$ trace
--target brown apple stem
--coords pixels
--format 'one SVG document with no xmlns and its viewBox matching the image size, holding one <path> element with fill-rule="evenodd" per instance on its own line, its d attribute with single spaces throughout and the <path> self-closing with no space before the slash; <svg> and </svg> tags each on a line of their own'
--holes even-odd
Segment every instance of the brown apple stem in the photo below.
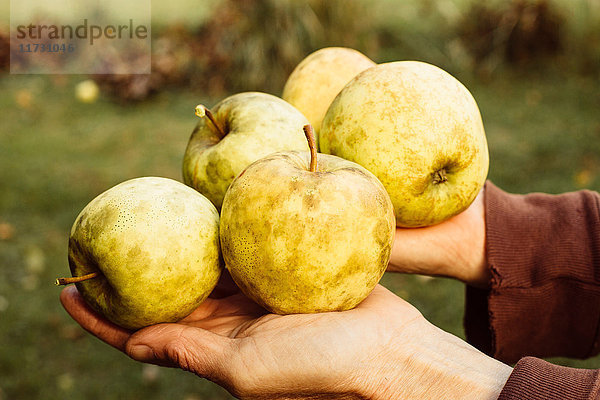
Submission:
<svg viewBox="0 0 600 400">
<path fill-rule="evenodd" d="M 435 184 L 439 184 L 447 181 L 448 179 L 446 175 L 446 170 L 447 169 L 443 168 L 434 173 L 433 176 L 433 183 Z"/>
<path fill-rule="evenodd" d="M 92 273 L 77 277 L 63 278 L 57 278 L 55 282 L 56 286 L 65 285 L 81 282 L 87 280 L 94 278 L 100 275 L 98 274 L 100 273 L 94 272 Z"/>
<path fill-rule="evenodd" d="M 195 115 L 196 115 L 201 118 L 205 116 L 209 119 L 214 126 L 221 135 L 221 137 L 227 136 L 225 131 L 217 122 L 214 116 L 210 110 L 206 107 L 205 106 L 200 104 L 196 106 L 195 111 Z"/>
<path fill-rule="evenodd" d="M 317 172 L 317 157 L 316 142 L 314 132 L 312 125 L 308 124 L 303 126 L 303 130 L 308 141 L 309 148 L 311 153 L 310 168 L 309 167 L 310 172 Z"/>
</svg>

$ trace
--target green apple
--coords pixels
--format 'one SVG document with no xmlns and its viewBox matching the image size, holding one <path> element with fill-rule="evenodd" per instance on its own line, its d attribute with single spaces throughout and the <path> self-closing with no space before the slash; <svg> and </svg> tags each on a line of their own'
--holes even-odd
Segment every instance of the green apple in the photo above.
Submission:
<svg viewBox="0 0 600 400">
<path fill-rule="evenodd" d="M 196 115 L 208 117 L 202 118 L 191 135 L 183 160 L 183 179 L 186 184 L 193 187 L 213 202 L 216 207 L 220 209 L 225 193 L 234 178 L 246 167 L 253 162 L 274 152 L 290 150 L 307 151 L 308 147 L 302 133 L 302 127 L 309 122 L 300 112 L 287 102 L 275 96 L 258 92 L 247 92 L 231 96 L 223 100 L 214 107 L 212 112 L 201 105 L 196 108 Z"/>
<path fill-rule="evenodd" d="M 94 309 L 116 324 L 129 329 L 136 329 L 157 323 L 177 321 L 192 312 L 210 293 L 218 281 L 222 268 L 219 239 L 219 214 L 209 200 L 188 186 L 170 179 L 154 177 L 146 177 L 126 181 L 104 192 L 90 202 L 77 217 L 71 229 L 68 250 L 69 267 L 74 278 L 59 278 L 57 284 L 75 283 L 84 300 Z"/>
<path fill-rule="evenodd" d="M 234 180 L 226 194 L 221 212 L 221 247 L 226 266 L 235 282 L 247 296 L 270 311 L 279 314 L 325 312 L 352 309 L 368 295 L 380 279 L 387 266 L 394 238 L 395 226 L 392 203 L 385 189 L 375 176 L 359 165 L 334 156 L 317 154 L 315 145 L 311 144 L 312 155 L 307 152 L 282 152 L 273 154 L 250 165 Z"/>
<path fill-rule="evenodd" d="M 386 188 L 393 202 L 398 227 L 419 227 L 439 223 L 465 210 L 481 190 L 487 176 L 489 160 L 486 138 L 479 110 L 473 96 L 459 81 L 438 67 L 423 62 L 401 61 L 382 64 L 364 71 L 348 83 L 331 104 L 324 119 L 319 139 L 322 152 L 339 156 L 358 163 L 376 175 Z"/>
<path fill-rule="evenodd" d="M 318 134 L 323 118 L 329 106 L 336 96 L 345 85 L 360 72 L 376 65 L 373 61 L 361 53 L 353 49 L 341 47 L 328 47 L 313 52 L 300 62 L 288 78 L 283 90 L 282 98 L 294 106 L 303 113 Z"/>
</svg>

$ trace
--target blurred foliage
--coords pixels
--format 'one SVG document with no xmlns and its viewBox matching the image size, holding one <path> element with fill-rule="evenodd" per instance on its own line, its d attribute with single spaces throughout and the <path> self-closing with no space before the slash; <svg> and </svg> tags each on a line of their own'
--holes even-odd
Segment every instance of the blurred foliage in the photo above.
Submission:
<svg viewBox="0 0 600 400">
<path fill-rule="evenodd" d="M 359 29 L 353 28 L 355 20 L 367 11 L 360 3 L 340 0 L 327 1 L 261 0 L 236 1 L 223 1 L 212 17 L 198 32 L 193 33 L 194 50 L 201 73 L 192 76 L 192 85 L 201 89 L 209 89 L 210 94 L 250 90 L 259 90 L 277 94 L 281 91 L 282 84 L 304 55 L 317 48 L 323 47 L 331 43 L 342 43 L 347 46 L 365 49 L 363 43 L 369 24 L 363 24 Z"/>
<path fill-rule="evenodd" d="M 520 0 L 480 2 L 465 0 L 381 1 L 307 0 L 222 0 L 197 25 L 183 24 L 164 24 L 154 30 L 152 72 L 151 76 L 129 75 L 101 75 L 94 77 L 105 91 L 121 101 L 142 100 L 166 87 L 183 87 L 218 99 L 233 92 L 258 90 L 279 95 L 289 74 L 301 59 L 316 49 L 328 46 L 343 46 L 355 48 L 378 62 L 408 59 L 417 59 L 435 64 L 455 74 L 476 73 L 485 77 L 508 68 L 526 74 L 541 73 L 553 68 L 566 73 L 600 74 L 600 6 L 593 0 Z"/>
<path fill-rule="evenodd" d="M 489 77 L 495 73 L 503 74 L 506 69 L 527 75 L 545 73 L 552 70 L 567 74 L 583 74 L 600 75 L 600 2 L 592 0 L 493 0 L 482 2 L 471 0 L 439 0 L 407 1 L 394 8 L 392 0 L 383 0 L 377 3 L 385 4 L 378 16 L 380 36 L 381 60 L 389 61 L 401 59 L 417 59 L 438 65 L 455 74 L 477 73 L 482 77 Z"/>
<path fill-rule="evenodd" d="M 146 78 L 134 75 L 119 76 L 109 75 L 99 75 L 94 78 L 103 88 L 114 96 L 123 100 L 139 100 L 165 86 L 178 85 L 219 98 L 228 93 L 244 91 L 261 91 L 279 95 L 287 77 L 304 56 L 318 48 L 334 45 L 339 45 L 355 48 L 367 54 L 376 54 L 377 41 L 369 9 L 364 2 L 337 0 L 324 1 L 320 0 L 297 1 L 293 0 L 225 0 L 220 2 L 208 19 L 197 28 L 191 29 L 183 25 L 168 26 L 156 33 L 153 50 L 152 75 Z"/>
<path fill-rule="evenodd" d="M 521 67 L 536 62 L 543 62 L 557 56 L 564 49 L 562 27 L 564 19 L 551 5 L 548 0 L 515 0 L 507 3 L 504 7 L 494 7 L 484 3 L 474 3 L 466 14 L 461 18 L 457 27 L 460 41 L 472 58 L 475 68 L 493 70 L 495 65 L 505 63 Z"/>
<path fill-rule="evenodd" d="M 573 1 L 570 8 L 564 8 L 564 2 L 548 0 L 514 0 L 498 5 L 487 3 L 474 3 L 471 7 L 461 18 L 457 31 L 460 42 L 471 58 L 471 64 L 476 71 L 489 74 L 498 68 L 507 65 L 514 68 L 538 71 L 548 70 L 548 66 L 557 67 L 564 72 L 600 75 L 600 3 L 592 0 Z M 579 15 L 573 11 L 579 8 Z"/>
</svg>

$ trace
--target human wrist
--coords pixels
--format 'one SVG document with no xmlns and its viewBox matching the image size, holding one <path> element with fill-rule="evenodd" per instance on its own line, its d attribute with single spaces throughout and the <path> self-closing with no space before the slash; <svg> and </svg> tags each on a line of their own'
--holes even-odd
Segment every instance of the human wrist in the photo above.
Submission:
<svg viewBox="0 0 600 400">
<path fill-rule="evenodd" d="M 457 243 L 449 251 L 444 264 L 440 267 L 441 274 L 439 275 L 456 279 L 469 285 L 480 288 L 488 288 L 490 284 L 491 273 L 488 267 L 485 252 L 485 232 L 479 237 L 464 238 L 462 243 Z"/>
<path fill-rule="evenodd" d="M 434 326 L 424 319 L 418 322 L 418 334 L 411 328 L 411 338 L 400 336 L 383 359 L 377 360 L 369 383 L 362 394 L 363 398 L 376 399 L 403 399 L 408 398 L 431 399 L 447 398 L 460 399 L 497 399 L 512 370 L 512 368 L 480 352 L 462 340 Z"/>
</svg>

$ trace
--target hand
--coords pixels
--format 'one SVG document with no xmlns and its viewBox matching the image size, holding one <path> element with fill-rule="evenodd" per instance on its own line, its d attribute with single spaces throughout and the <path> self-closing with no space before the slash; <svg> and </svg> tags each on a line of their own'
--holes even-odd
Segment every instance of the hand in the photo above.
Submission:
<svg viewBox="0 0 600 400">
<path fill-rule="evenodd" d="M 61 294 L 61 301 L 69 314 L 86 330 L 136 360 L 165 366 L 178 367 L 214 381 L 241 399 L 340 398 L 392 399 L 397 398 L 495 398 L 508 377 L 510 368 L 484 355 L 460 340 L 430 325 L 416 309 L 384 288 L 378 285 L 367 299 L 350 311 L 314 314 L 272 315 L 239 293 L 220 299 L 209 298 L 189 316 L 177 323 L 155 325 L 133 332 L 117 327 L 94 312 L 85 304 L 75 287 L 66 287 Z"/>
<path fill-rule="evenodd" d="M 485 256 L 485 224 L 484 191 L 482 190 L 470 207 L 461 213 L 437 225 L 420 228 L 397 228 L 388 271 L 452 277 L 474 286 L 483 288 L 489 286 L 490 273 L 487 267 Z"/>
</svg>

